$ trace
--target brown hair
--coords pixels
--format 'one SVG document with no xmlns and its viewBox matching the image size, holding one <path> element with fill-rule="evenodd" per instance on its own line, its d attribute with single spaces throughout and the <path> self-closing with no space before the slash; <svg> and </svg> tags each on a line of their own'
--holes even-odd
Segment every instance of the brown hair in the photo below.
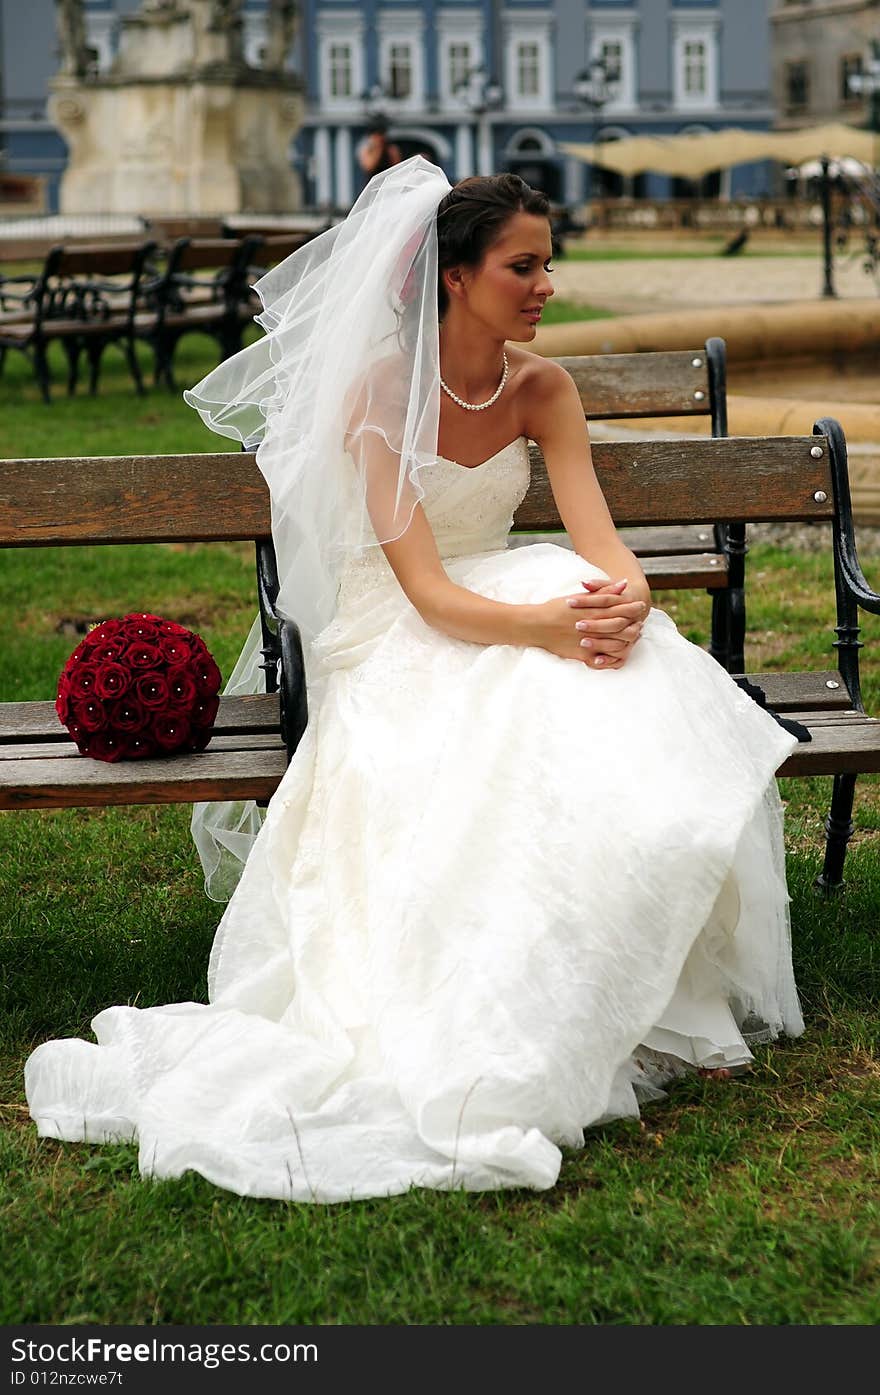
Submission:
<svg viewBox="0 0 880 1395">
<path fill-rule="evenodd" d="M 489 247 L 498 239 L 505 224 L 518 212 L 548 217 L 550 205 L 548 197 L 541 191 L 532 188 L 516 174 L 506 173 L 492 176 L 474 176 L 459 181 L 439 203 L 437 214 L 438 252 L 438 305 L 441 316 L 447 308 L 448 296 L 442 280 L 442 271 L 457 266 L 475 267 L 479 265 Z"/>
</svg>

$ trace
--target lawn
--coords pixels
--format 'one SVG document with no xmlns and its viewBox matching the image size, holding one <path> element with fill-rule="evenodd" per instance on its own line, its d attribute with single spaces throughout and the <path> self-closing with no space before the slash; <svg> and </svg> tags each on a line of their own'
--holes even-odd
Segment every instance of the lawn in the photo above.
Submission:
<svg viewBox="0 0 880 1395">
<path fill-rule="evenodd" d="M 880 1320 L 880 932 L 880 801 L 877 780 L 861 780 L 846 893 L 830 901 L 814 893 L 829 781 L 784 781 L 794 954 L 808 1028 L 801 1040 L 759 1050 L 754 1074 L 727 1084 L 686 1079 L 636 1121 L 592 1131 L 583 1150 L 567 1152 L 559 1184 L 551 1192 L 427 1193 L 326 1208 L 237 1198 L 190 1174 L 175 1182 L 143 1183 L 132 1146 L 94 1148 L 37 1139 L 25 1108 L 20 1071 L 29 1050 L 48 1036 L 87 1033 L 90 1017 L 109 1004 L 205 1000 L 205 962 L 221 909 L 204 898 L 185 807 L 0 813 L 0 1211 L 4 1235 L 0 1323 L 613 1324 L 871 1324 Z M 164 612 L 199 629 L 227 673 L 255 610 L 250 548 L 234 546 L 54 549 L 0 554 L 0 699 L 47 698 L 84 622 L 136 606 Z M 99 396 L 40 405 L 21 364 L 8 364 L 0 385 L 2 455 L 19 456 L 210 450 L 217 442 L 178 398 L 157 390 L 138 400 L 109 354 Z M 749 555 L 752 665 L 786 669 L 832 659 L 833 577 L 826 555 L 763 542 Z M 688 637 L 705 644 L 710 610 L 704 592 L 658 596 Z M 880 623 L 866 624 L 865 685 L 869 707 L 880 711 Z M 211 366 L 205 344 L 193 338 L 179 357 L 181 385 Z"/>
</svg>

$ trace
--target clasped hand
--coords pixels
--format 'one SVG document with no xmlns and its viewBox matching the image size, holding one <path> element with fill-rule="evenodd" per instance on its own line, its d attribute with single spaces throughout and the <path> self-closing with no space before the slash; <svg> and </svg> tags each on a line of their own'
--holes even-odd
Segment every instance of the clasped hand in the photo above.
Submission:
<svg viewBox="0 0 880 1395">
<path fill-rule="evenodd" d="M 650 607 L 645 601 L 627 596 L 627 580 L 608 582 L 592 580 L 583 583 L 583 594 L 552 599 L 536 606 L 540 645 L 561 657 L 577 659 L 596 669 L 622 668 L 639 637 Z"/>
</svg>

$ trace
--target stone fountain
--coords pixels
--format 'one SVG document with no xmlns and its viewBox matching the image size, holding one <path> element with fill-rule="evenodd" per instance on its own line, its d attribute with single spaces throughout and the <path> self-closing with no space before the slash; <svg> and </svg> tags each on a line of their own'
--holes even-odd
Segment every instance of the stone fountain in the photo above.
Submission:
<svg viewBox="0 0 880 1395">
<path fill-rule="evenodd" d="M 97 72 L 95 52 L 87 46 L 82 0 L 56 0 L 61 64 L 52 82 L 48 113 L 69 145 L 69 162 L 61 184 L 61 211 L 178 215 L 288 212 L 300 206 L 300 188 L 288 160 L 288 148 L 302 118 L 300 81 L 283 67 L 295 33 L 296 0 L 271 0 L 267 12 L 267 38 L 258 67 L 246 63 L 242 48 L 242 0 L 143 0 L 139 12 L 120 19 L 118 55 L 108 71 Z"/>
</svg>

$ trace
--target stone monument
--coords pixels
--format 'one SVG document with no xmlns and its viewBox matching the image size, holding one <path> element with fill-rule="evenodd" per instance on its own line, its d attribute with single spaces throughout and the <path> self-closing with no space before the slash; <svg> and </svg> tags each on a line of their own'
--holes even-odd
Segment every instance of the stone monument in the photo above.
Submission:
<svg viewBox="0 0 880 1395">
<path fill-rule="evenodd" d="M 296 0 L 270 0 L 260 66 L 248 66 L 243 55 L 242 0 L 143 0 L 139 12 L 120 18 L 118 54 L 111 68 L 98 73 L 95 52 L 87 46 L 82 0 L 56 0 L 61 68 L 50 84 L 49 114 L 69 145 L 69 162 L 61 184 L 61 211 L 180 215 L 288 212 L 300 206 L 300 188 L 288 160 L 288 146 L 301 121 L 301 83 L 284 65 L 296 31 Z"/>
</svg>

